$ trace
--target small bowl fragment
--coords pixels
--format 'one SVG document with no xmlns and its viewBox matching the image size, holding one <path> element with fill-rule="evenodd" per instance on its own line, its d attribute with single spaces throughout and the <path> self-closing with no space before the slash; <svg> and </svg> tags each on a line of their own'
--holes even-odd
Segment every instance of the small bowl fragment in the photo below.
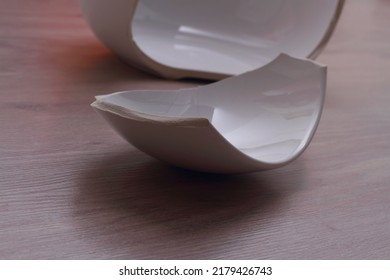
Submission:
<svg viewBox="0 0 390 280">
<path fill-rule="evenodd" d="M 130 143 L 142 151 L 158 159 L 177 166 L 193 170 L 216 173 L 245 173 L 277 168 L 289 163 L 298 157 L 310 143 L 319 122 L 324 101 L 326 82 L 326 67 L 305 59 L 298 59 L 281 53 L 276 59 L 261 68 L 208 85 L 194 88 L 169 91 L 148 90 L 126 91 L 96 97 L 92 106 L 109 124 L 117 132 Z"/>
</svg>

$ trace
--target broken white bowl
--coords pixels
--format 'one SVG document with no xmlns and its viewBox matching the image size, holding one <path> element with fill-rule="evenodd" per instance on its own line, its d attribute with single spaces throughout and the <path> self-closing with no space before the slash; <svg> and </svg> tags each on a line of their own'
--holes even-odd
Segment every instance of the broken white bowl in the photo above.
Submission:
<svg viewBox="0 0 390 280">
<path fill-rule="evenodd" d="M 101 0 L 80 0 L 83 13 L 93 31 L 102 42 L 126 61 L 133 65 L 152 73 L 169 78 L 193 77 L 211 79 L 220 79 L 228 76 L 240 74 L 260 67 L 271 61 L 280 53 L 286 53 L 293 56 L 307 58 L 315 58 L 325 45 L 332 33 L 341 12 L 344 0 L 239 0 L 215 0 L 211 1 L 193 0 L 117 0 L 113 1 Z"/>
<path fill-rule="evenodd" d="M 118 133 L 134 146 L 156 158 L 174 165 L 193 170 L 220 173 L 237 173 L 258 171 L 280 167 L 296 159 L 308 145 L 312 138 L 319 121 L 323 105 L 326 82 L 326 68 L 309 60 L 293 58 L 287 55 L 281 54 L 273 61 L 261 68 L 208 85 L 190 89 L 183 89 L 172 91 L 155 91 L 149 90 L 127 91 L 97 97 L 92 105 Z"/>
</svg>

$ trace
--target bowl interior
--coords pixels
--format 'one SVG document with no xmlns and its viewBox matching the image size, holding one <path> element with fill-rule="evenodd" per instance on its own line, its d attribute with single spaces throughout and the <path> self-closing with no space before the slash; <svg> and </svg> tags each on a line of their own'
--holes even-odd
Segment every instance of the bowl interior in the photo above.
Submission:
<svg viewBox="0 0 390 280">
<path fill-rule="evenodd" d="M 198 1 L 190 0 L 167 0 L 163 1 L 147 0 L 139 0 L 132 24 L 132 31 L 135 42 L 144 53 L 152 59 L 160 63 L 174 68 L 233 75 L 245 72 L 259 67 L 274 59 L 281 52 L 298 57 L 309 57 L 318 47 L 329 30 L 339 4 L 339 0 L 247 0 L 243 1 L 229 0 Z"/>
</svg>

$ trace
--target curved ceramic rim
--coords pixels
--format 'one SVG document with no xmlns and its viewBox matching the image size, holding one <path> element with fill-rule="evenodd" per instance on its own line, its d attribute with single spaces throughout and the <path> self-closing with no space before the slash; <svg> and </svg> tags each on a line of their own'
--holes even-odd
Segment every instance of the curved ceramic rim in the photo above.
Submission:
<svg viewBox="0 0 390 280">
<path fill-rule="evenodd" d="M 126 50 L 121 44 L 110 42 L 106 38 L 111 30 L 102 30 L 100 20 L 97 16 L 95 19 L 93 14 L 86 11 L 90 10 L 94 10 L 94 7 L 97 7 L 99 1 L 95 0 L 81 0 L 84 13 L 91 27 L 102 42 L 104 42 L 111 50 L 119 55 L 123 59 L 128 62 L 133 66 L 137 67 L 147 72 L 170 79 L 174 79 L 189 78 L 189 77 L 213 80 L 219 80 L 231 76 L 229 75 L 219 73 L 177 68 L 163 64 L 155 60 L 154 60 L 144 53 L 134 40 L 132 28 L 132 23 L 139 0 L 126 1 L 129 6 L 126 13 L 128 14 L 127 31 L 128 38 L 126 38 Z M 315 59 L 325 47 L 334 31 L 344 6 L 345 0 L 338 0 L 338 3 L 330 23 L 321 40 L 312 52 L 306 58 Z M 115 30 L 117 26 L 111 28 Z"/>
<path fill-rule="evenodd" d="M 339 0 L 339 1 L 332 19 L 323 37 L 319 43 L 316 47 L 308 57 L 308 58 L 313 59 L 315 59 L 323 50 L 326 46 L 330 39 L 336 27 L 342 12 L 345 2 L 345 0 Z"/>
</svg>

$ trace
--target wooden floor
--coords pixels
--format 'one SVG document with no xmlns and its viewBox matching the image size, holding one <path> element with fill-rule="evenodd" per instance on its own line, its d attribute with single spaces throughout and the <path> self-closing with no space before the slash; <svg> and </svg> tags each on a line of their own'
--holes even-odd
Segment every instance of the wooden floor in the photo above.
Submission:
<svg viewBox="0 0 390 280">
<path fill-rule="evenodd" d="M 81 17 L 76 1 L 48 1 L 0 0 L 0 259 L 373 259 L 390 258 L 390 0 L 348 0 L 333 38 L 317 61 L 328 65 L 328 89 L 322 120 L 313 141 L 302 157 L 288 166 L 272 171 L 236 176 L 221 176 L 193 173 L 168 166 L 144 154 L 122 140 L 89 106 L 95 95 L 130 89 L 174 89 L 199 85 L 199 81 L 168 81 L 143 73 L 124 64 L 99 43 Z"/>
</svg>

